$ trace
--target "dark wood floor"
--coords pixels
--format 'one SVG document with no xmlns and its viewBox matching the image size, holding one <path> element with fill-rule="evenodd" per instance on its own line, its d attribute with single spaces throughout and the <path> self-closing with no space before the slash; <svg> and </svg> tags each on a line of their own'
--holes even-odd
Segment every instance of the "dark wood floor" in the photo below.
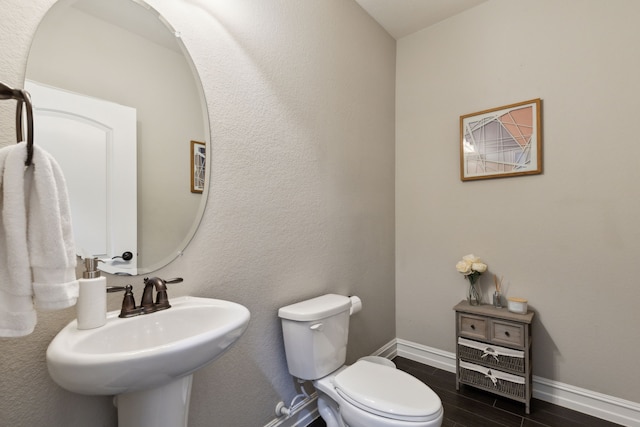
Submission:
<svg viewBox="0 0 640 427">
<path fill-rule="evenodd" d="M 455 388 L 455 374 L 415 362 L 398 356 L 394 361 L 398 368 L 411 374 L 425 383 L 437 393 L 442 401 L 444 409 L 444 419 L 442 427 L 611 427 L 619 425 L 535 399 L 531 403 L 531 414 L 525 414 L 524 404 L 504 398 L 467 386 L 462 385 L 459 392 Z M 322 419 L 317 419 L 308 427 L 327 427 Z"/>
</svg>

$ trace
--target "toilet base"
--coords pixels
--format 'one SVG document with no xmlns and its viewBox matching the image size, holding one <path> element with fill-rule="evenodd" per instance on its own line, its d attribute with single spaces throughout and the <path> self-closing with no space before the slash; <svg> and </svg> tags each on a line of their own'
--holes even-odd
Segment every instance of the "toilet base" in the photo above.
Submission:
<svg viewBox="0 0 640 427">
<path fill-rule="evenodd" d="M 318 391 L 318 401 L 317 399 L 318 410 L 322 419 L 324 420 L 327 427 L 346 427 L 343 421 L 340 416 L 339 409 L 337 403 L 331 399 L 322 392 Z"/>
</svg>

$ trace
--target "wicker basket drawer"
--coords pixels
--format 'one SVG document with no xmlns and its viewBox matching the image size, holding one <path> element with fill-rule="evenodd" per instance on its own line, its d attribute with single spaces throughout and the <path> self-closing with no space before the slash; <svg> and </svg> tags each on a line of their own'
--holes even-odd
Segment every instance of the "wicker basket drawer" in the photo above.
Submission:
<svg viewBox="0 0 640 427">
<path fill-rule="evenodd" d="M 525 378 L 471 363 L 461 361 L 459 368 L 460 381 L 466 383 L 511 397 L 521 399 L 525 399 Z"/>
<path fill-rule="evenodd" d="M 465 314 L 459 314 L 458 317 L 460 334 L 471 338 L 482 339 L 488 339 L 488 325 L 489 319 L 482 317 Z"/>
<path fill-rule="evenodd" d="M 511 345 L 523 348 L 525 343 L 524 327 L 522 324 L 492 319 L 491 324 L 491 341 L 498 344 Z"/>
<path fill-rule="evenodd" d="M 483 365 L 512 371 L 521 373 L 525 373 L 525 355 L 524 351 L 517 350 L 491 345 L 484 343 L 470 340 L 463 338 L 458 338 L 458 357 L 467 361 L 472 362 L 482 363 Z"/>
</svg>

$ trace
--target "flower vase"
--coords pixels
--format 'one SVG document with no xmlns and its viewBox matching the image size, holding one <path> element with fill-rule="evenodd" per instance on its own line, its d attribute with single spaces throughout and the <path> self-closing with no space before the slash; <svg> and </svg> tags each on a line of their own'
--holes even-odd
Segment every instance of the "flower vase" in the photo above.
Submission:
<svg viewBox="0 0 640 427">
<path fill-rule="evenodd" d="M 468 291 L 467 299 L 470 305 L 475 306 L 479 305 L 480 303 L 481 297 L 475 282 L 470 282 L 469 288 Z"/>
</svg>

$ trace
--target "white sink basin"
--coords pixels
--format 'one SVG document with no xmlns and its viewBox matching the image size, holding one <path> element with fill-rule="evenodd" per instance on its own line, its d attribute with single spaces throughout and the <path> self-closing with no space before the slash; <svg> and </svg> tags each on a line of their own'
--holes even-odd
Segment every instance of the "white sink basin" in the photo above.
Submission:
<svg viewBox="0 0 640 427">
<path fill-rule="evenodd" d="M 75 319 L 60 331 L 50 344 L 47 351 L 47 363 L 49 372 L 54 381 L 63 388 L 77 393 L 93 395 L 114 395 L 159 387 L 191 374 L 217 358 L 243 334 L 249 322 L 250 312 L 243 306 L 229 301 L 194 297 L 180 297 L 171 299 L 171 308 L 153 313 L 130 318 L 118 318 L 119 311 L 108 313 L 106 326 L 89 330 L 78 330 Z"/>
</svg>

